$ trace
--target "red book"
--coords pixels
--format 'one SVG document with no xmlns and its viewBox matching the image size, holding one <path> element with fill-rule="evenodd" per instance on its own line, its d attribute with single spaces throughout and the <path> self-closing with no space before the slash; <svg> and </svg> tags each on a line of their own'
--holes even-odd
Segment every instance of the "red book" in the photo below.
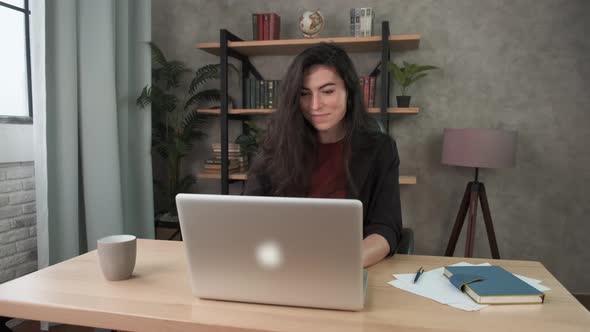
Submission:
<svg viewBox="0 0 590 332">
<path fill-rule="evenodd" d="M 369 107 L 375 107 L 375 93 L 376 77 L 372 76 L 370 76 L 369 79 L 370 83 L 369 92 Z"/>
<path fill-rule="evenodd" d="M 263 19 L 263 15 L 261 14 L 257 14 L 258 22 L 258 40 L 263 40 L 263 24 L 264 20 Z"/>
<path fill-rule="evenodd" d="M 280 17 L 278 14 L 274 13 L 270 13 L 269 23 L 270 27 L 269 35 L 271 40 L 276 40 L 280 39 Z"/>
<path fill-rule="evenodd" d="M 261 15 L 263 15 L 264 24 L 263 22 L 263 40 L 270 40 L 270 21 L 269 23 L 270 15 L 267 13 Z"/>
<path fill-rule="evenodd" d="M 280 34 L 280 32 L 281 20 L 279 15 L 277 15 L 277 17 L 275 21 L 276 22 L 275 31 L 275 39 L 281 39 Z"/>
</svg>

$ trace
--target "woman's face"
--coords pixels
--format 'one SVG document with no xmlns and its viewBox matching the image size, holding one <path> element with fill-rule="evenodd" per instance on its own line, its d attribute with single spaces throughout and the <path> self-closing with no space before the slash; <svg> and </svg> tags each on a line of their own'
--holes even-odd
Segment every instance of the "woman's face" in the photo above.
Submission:
<svg viewBox="0 0 590 332">
<path fill-rule="evenodd" d="M 318 132 L 321 143 L 335 142 L 343 138 L 345 133 L 344 118 L 346 111 L 347 92 L 344 81 L 333 68 L 325 65 L 316 65 L 309 68 L 304 76 L 304 80 L 300 98 L 300 108 L 306 120 L 309 121 Z"/>
</svg>

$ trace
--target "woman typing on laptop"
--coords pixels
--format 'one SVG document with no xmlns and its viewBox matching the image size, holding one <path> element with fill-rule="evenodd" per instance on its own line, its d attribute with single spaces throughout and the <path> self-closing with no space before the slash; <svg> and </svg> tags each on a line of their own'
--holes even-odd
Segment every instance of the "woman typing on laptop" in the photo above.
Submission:
<svg viewBox="0 0 590 332">
<path fill-rule="evenodd" d="M 363 267 L 370 266 L 393 254 L 399 243 L 402 226 L 399 192 L 399 159 L 395 142 L 390 136 L 379 131 L 377 124 L 368 114 L 364 104 L 358 76 L 348 55 L 337 46 L 323 43 L 309 48 L 298 55 L 287 70 L 276 112 L 271 116 L 266 135 L 248 175 L 244 195 L 359 199 L 363 205 Z"/>
</svg>

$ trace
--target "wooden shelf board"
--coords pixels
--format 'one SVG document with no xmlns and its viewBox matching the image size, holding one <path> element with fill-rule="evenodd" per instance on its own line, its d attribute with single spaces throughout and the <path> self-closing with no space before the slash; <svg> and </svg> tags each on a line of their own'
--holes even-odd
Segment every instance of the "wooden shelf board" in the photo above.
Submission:
<svg viewBox="0 0 590 332">
<path fill-rule="evenodd" d="M 203 179 L 221 179 L 221 175 L 209 173 L 199 173 L 196 178 Z M 229 175 L 230 180 L 245 180 L 248 178 L 247 177 L 246 173 L 234 173 Z"/>
<path fill-rule="evenodd" d="M 274 112 L 274 109 L 230 109 L 227 114 L 240 115 L 247 115 L 266 114 L 270 114 Z M 221 109 L 198 109 L 197 112 L 202 114 L 215 115 L 219 115 L 221 111 L 219 110 Z"/>
<path fill-rule="evenodd" d="M 417 184 L 417 177 L 410 175 L 399 175 L 399 181 L 400 185 L 412 185 Z M 196 178 L 203 179 L 221 179 L 221 176 L 217 174 L 203 173 L 199 173 Z M 240 180 L 244 181 L 248 178 L 246 173 L 234 173 L 229 175 L 230 180 Z"/>
<path fill-rule="evenodd" d="M 412 175 L 400 175 L 399 177 L 399 181 L 400 185 L 413 185 L 417 184 L 417 177 Z"/>
<path fill-rule="evenodd" d="M 228 46 L 246 56 L 273 55 L 293 55 L 299 53 L 311 45 L 317 44 L 321 42 L 334 43 L 340 46 L 346 51 L 352 53 L 375 52 L 379 51 L 381 46 L 381 36 L 371 36 L 369 37 L 343 37 L 319 38 L 272 40 L 250 41 L 228 42 Z M 392 51 L 404 51 L 418 49 L 421 37 L 421 34 L 407 34 L 403 35 L 391 35 L 389 39 L 390 43 L 390 47 Z M 196 43 L 196 47 L 209 53 L 220 56 L 220 42 Z"/>
<path fill-rule="evenodd" d="M 419 112 L 419 108 L 388 108 L 386 113 L 395 114 L 418 114 Z M 369 108 L 368 111 L 370 113 L 380 113 L 380 108 Z"/>
<path fill-rule="evenodd" d="M 273 113 L 276 109 L 230 109 L 228 114 L 239 115 L 254 115 L 269 114 Z M 388 108 L 386 113 L 395 114 L 419 114 L 419 108 Z M 197 112 L 202 114 L 215 115 L 220 115 L 220 109 L 198 109 Z M 379 113 L 381 109 L 377 108 L 369 108 L 368 111 L 370 113 Z"/>
</svg>

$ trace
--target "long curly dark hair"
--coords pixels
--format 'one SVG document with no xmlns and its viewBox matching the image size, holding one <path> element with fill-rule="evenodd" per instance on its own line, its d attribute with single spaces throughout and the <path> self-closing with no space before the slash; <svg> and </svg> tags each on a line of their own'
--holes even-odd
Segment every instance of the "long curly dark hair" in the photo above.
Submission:
<svg viewBox="0 0 590 332">
<path fill-rule="evenodd" d="M 334 69 L 344 82 L 347 93 L 346 112 L 344 117 L 346 133 L 344 139 L 344 155 L 345 169 L 348 180 L 348 186 L 354 195 L 356 189 L 350 177 L 349 163 L 353 133 L 371 130 L 375 129 L 365 107 L 357 73 L 351 60 L 344 50 L 332 44 L 321 43 L 305 50 L 295 57 L 289 67 L 283 80 L 276 112 L 272 114 L 268 124 L 266 135 L 258 151 L 257 156 L 248 173 L 248 177 L 253 177 L 261 175 L 266 176 L 270 182 L 272 190 L 271 194 L 275 196 L 302 197 L 306 196 L 309 189 L 312 169 L 316 158 L 319 139 L 315 128 L 304 117 L 300 107 L 300 98 L 305 76 L 309 68 L 315 65 L 325 65 Z"/>
</svg>

